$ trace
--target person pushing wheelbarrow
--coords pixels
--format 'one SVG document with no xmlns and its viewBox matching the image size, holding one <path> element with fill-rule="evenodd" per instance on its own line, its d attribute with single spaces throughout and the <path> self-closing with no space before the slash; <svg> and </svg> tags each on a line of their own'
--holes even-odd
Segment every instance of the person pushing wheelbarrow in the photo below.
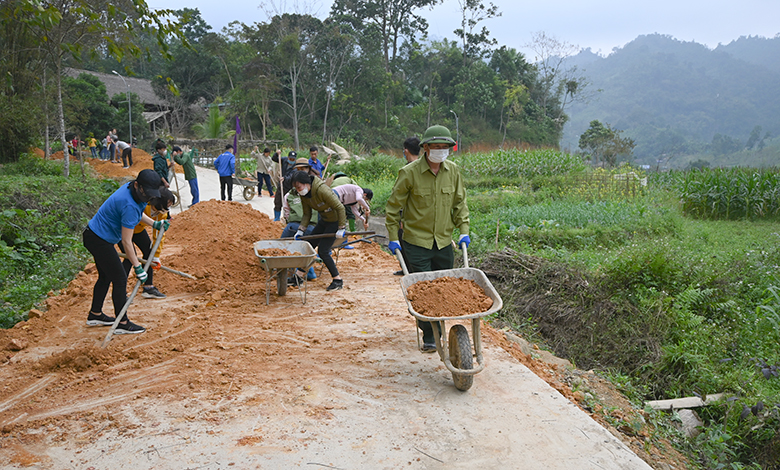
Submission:
<svg viewBox="0 0 780 470">
<path fill-rule="evenodd" d="M 469 229 L 469 213 L 464 182 L 457 165 L 446 159 L 455 142 L 446 126 L 434 125 L 426 130 L 421 143 L 424 152 L 423 157 L 401 168 L 386 207 L 386 225 L 390 241 L 388 247 L 395 255 L 396 250 L 406 252 L 410 273 L 452 269 L 454 262 L 452 239 L 453 230 L 457 227 L 460 233 L 458 246 L 470 244 Z M 418 320 L 417 324 L 423 334 L 422 352 L 431 353 L 436 351 L 436 344 L 431 323 Z M 403 240 L 398 241 L 398 230 L 402 217 L 404 226 Z"/>
</svg>

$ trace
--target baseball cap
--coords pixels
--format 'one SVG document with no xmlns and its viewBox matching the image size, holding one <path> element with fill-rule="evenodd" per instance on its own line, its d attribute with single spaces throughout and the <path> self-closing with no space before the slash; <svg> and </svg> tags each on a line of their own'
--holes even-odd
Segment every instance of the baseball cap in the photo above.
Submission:
<svg viewBox="0 0 780 470">
<path fill-rule="evenodd" d="M 160 193 L 159 189 L 162 184 L 160 176 L 154 171 L 150 169 L 144 169 L 137 176 L 136 180 L 143 188 L 145 193 L 150 197 L 159 197 Z"/>
<path fill-rule="evenodd" d="M 288 157 L 296 158 L 297 156 L 297 152 L 295 151 L 291 151 L 288 153 Z"/>
</svg>

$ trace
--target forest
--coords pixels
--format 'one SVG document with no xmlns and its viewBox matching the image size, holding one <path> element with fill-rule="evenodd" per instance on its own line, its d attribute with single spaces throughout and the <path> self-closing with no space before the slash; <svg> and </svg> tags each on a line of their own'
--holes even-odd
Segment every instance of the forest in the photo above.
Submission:
<svg viewBox="0 0 780 470">
<path fill-rule="evenodd" d="M 218 33 L 205 23 L 198 10 L 154 11 L 138 7 L 146 2 L 117 3 L 110 17 L 101 16 L 99 1 L 79 0 L 80 8 L 61 14 L 30 7 L 32 0 L 14 0 L 1 5 L 3 60 L 1 66 L 4 77 L 2 96 L 3 126 L 21 118 L 14 130 L 7 130 L 2 138 L 29 145 L 42 134 L 42 126 L 65 134 L 98 135 L 115 126 L 122 135 L 124 95 L 108 96 L 115 111 L 113 117 L 88 94 L 101 92 L 99 84 L 84 84 L 81 78 L 62 80 L 62 87 L 54 86 L 67 67 L 151 79 L 158 95 L 170 102 L 169 135 L 184 137 L 195 136 L 194 126 L 207 120 L 207 108 L 216 107 L 226 122 L 238 116 L 255 137 L 279 141 L 298 149 L 314 144 L 335 141 L 358 151 L 398 147 L 405 137 L 421 134 L 428 125 L 442 123 L 459 133 L 462 145 L 557 147 L 567 118 L 566 109 L 580 94 L 585 84 L 559 59 L 572 52 L 571 45 L 538 32 L 533 45 L 541 61 L 531 65 L 517 49 L 498 44 L 487 28 L 487 20 L 501 14 L 493 5 L 475 1 L 463 2 L 461 24 L 452 24 L 453 40 L 427 41 L 427 22 L 417 13 L 433 1 L 413 0 L 384 4 L 368 1 L 338 0 L 324 21 L 307 14 L 278 13 L 269 16 L 269 21 L 250 25 L 235 21 Z M 55 110 L 61 88 L 62 123 L 58 123 Z M 134 123 L 141 130 L 145 124 L 135 116 Z"/>
</svg>

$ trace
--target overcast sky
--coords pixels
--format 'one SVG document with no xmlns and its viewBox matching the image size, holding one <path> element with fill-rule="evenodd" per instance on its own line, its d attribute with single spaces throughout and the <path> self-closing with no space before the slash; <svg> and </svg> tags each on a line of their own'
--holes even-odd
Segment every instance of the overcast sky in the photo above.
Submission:
<svg viewBox="0 0 780 470">
<path fill-rule="evenodd" d="M 503 16 L 482 22 L 499 43 L 529 53 L 524 46 L 530 42 L 532 33 L 541 31 L 562 41 L 606 55 L 616 47 L 621 47 L 640 35 L 656 33 L 665 34 L 684 41 L 693 41 L 715 48 L 719 43 L 726 44 L 742 36 L 754 36 L 773 37 L 780 32 L 780 0 L 660 0 L 639 2 L 627 0 L 553 0 L 526 2 L 515 0 L 494 0 Z M 259 0 L 234 0 L 223 3 L 212 0 L 146 0 L 153 9 L 198 8 L 205 21 L 217 32 L 232 21 L 237 20 L 247 24 L 267 21 L 268 17 Z M 455 39 L 453 32 L 460 24 L 458 0 L 446 0 L 432 11 L 422 9 L 421 14 L 429 20 L 429 39 Z M 278 1 L 265 3 L 285 12 L 311 13 L 324 19 L 330 11 L 332 0 L 292 2 Z"/>
</svg>

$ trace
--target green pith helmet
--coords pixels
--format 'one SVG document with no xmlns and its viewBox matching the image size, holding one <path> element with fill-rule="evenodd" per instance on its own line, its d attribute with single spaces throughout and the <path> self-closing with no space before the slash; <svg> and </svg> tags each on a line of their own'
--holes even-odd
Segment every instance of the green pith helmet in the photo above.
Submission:
<svg viewBox="0 0 780 470">
<path fill-rule="evenodd" d="M 435 125 L 428 128 L 424 133 L 421 145 L 437 143 L 438 144 L 446 144 L 452 147 L 457 143 L 452 139 L 450 131 L 445 126 L 439 125 Z"/>
</svg>

